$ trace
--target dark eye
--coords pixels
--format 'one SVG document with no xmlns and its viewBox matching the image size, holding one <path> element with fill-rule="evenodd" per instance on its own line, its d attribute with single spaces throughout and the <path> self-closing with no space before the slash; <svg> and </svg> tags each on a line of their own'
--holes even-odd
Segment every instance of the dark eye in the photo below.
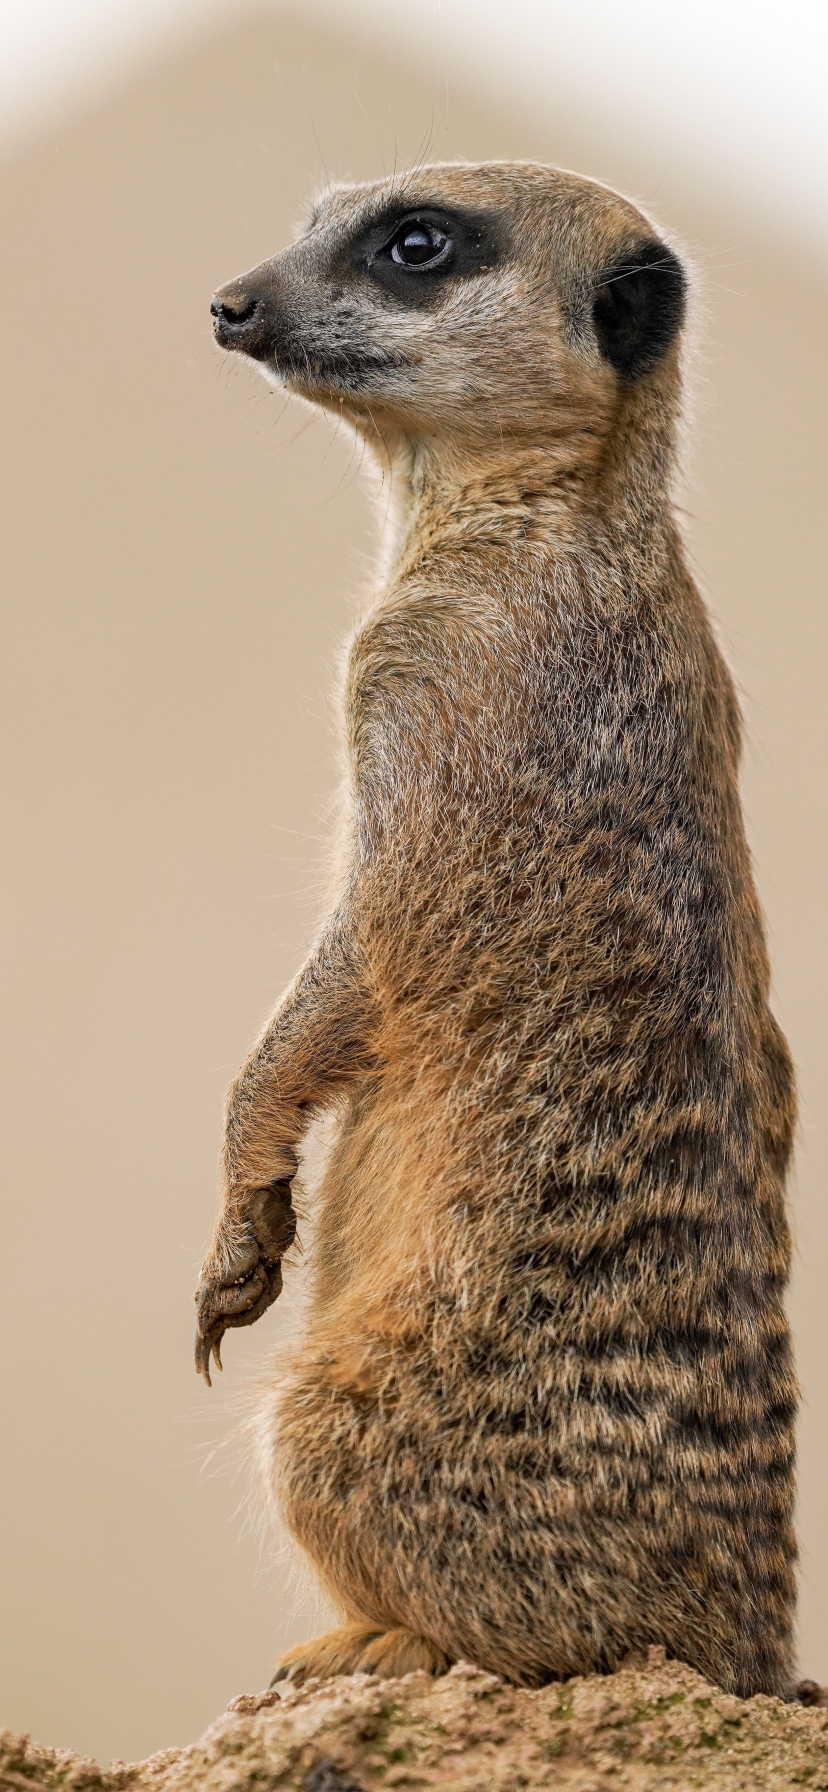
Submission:
<svg viewBox="0 0 828 1792">
<path fill-rule="evenodd" d="M 450 255 L 452 244 L 446 232 L 430 224 L 414 222 L 401 226 L 393 240 L 391 247 L 391 258 L 398 264 L 410 267 L 426 267 L 445 262 Z"/>
</svg>

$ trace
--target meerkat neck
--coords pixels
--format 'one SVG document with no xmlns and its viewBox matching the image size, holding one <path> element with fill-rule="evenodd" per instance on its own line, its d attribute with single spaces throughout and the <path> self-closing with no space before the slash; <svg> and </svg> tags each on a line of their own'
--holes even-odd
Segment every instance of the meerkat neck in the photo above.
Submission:
<svg viewBox="0 0 828 1792">
<path fill-rule="evenodd" d="M 554 453 L 534 447 L 476 453 L 468 456 L 408 444 L 392 457 L 387 469 L 387 491 L 380 567 L 386 578 L 397 578 L 421 559 L 464 550 L 544 546 L 552 553 L 564 553 L 573 547 L 577 533 L 576 517 L 582 508 L 584 477 L 574 454 Z"/>
<path fill-rule="evenodd" d="M 386 495 L 380 568 L 382 580 L 395 582 L 421 560 L 466 550 L 535 551 L 555 559 L 585 549 L 624 561 L 624 544 L 629 538 L 640 565 L 642 536 L 649 539 L 653 564 L 676 538 L 663 467 L 672 454 L 672 444 L 661 439 L 643 442 L 639 466 L 631 459 L 627 437 L 624 474 L 621 478 L 611 440 L 585 430 L 536 444 L 494 443 L 491 448 L 464 455 L 446 445 L 398 443 L 382 468 Z"/>
</svg>

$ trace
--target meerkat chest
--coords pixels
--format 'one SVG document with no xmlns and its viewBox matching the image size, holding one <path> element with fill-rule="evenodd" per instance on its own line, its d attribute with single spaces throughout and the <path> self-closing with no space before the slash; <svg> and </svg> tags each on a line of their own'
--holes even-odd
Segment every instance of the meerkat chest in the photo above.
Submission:
<svg viewBox="0 0 828 1792">
<path fill-rule="evenodd" d="M 424 805 L 430 814 L 493 803 L 498 790 L 514 789 L 522 767 L 548 731 L 542 712 L 547 705 L 551 677 L 547 642 L 525 620 L 519 629 L 496 590 L 489 594 L 420 591 L 377 611 L 358 634 L 351 653 L 347 690 L 347 727 L 358 801 L 378 819 L 391 809 L 412 815 Z"/>
<path fill-rule="evenodd" d="M 693 737 L 699 704 L 690 665 L 670 666 L 665 640 L 631 611 L 623 618 L 565 611 L 555 600 L 553 568 L 534 590 L 518 591 L 506 581 L 487 590 L 415 591 L 378 608 L 357 636 L 352 650 L 347 691 L 347 722 L 358 810 L 376 828 L 424 825 L 441 831 L 444 858 L 464 842 L 474 817 L 505 829 L 511 839 L 525 829 L 581 834 L 597 804 L 611 833 L 613 810 L 623 811 L 626 829 L 647 825 L 656 789 L 665 815 L 685 806 L 698 749 Z M 445 828 L 452 816 L 454 835 Z"/>
</svg>

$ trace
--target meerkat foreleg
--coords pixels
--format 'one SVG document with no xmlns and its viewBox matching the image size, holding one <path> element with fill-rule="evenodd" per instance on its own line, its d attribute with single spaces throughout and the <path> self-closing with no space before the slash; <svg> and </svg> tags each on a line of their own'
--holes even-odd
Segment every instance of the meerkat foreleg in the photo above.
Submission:
<svg viewBox="0 0 828 1792">
<path fill-rule="evenodd" d="M 324 1107 L 344 1084 L 370 1067 L 369 1025 L 370 1003 L 358 962 L 342 920 L 329 926 L 267 1025 L 228 1092 L 221 1164 L 221 1208 L 202 1268 L 197 1292 L 196 1367 L 210 1386 L 210 1356 L 221 1369 L 220 1342 L 227 1328 L 253 1324 L 278 1296 L 282 1286 L 281 1260 L 295 1238 L 296 1224 L 290 1189 L 298 1167 L 297 1148 L 315 1110 Z"/>
</svg>

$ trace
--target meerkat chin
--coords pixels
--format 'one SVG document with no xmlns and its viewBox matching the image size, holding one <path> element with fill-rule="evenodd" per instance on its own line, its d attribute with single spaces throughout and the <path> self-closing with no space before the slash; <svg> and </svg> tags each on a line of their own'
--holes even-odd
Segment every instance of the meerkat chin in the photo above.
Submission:
<svg viewBox="0 0 828 1792">
<path fill-rule="evenodd" d="M 295 243 L 215 295 L 215 339 L 362 434 L 393 484 L 383 577 L 350 648 L 342 705 L 350 775 L 342 887 L 311 953 L 228 1094 L 221 1208 L 198 1294 L 197 1364 L 207 1377 L 227 1327 L 253 1322 L 276 1297 L 295 1224 L 290 1190 L 310 1118 L 335 1104 L 339 1123 L 320 1194 L 307 1336 L 262 1402 L 258 1438 L 268 1486 L 343 1617 L 343 1627 L 282 1657 L 280 1676 L 441 1671 L 462 1657 L 522 1684 L 617 1666 L 629 1652 L 656 1643 L 736 1693 L 782 1693 L 790 1686 L 795 1552 L 791 1513 L 795 1384 L 783 1299 L 790 1251 L 783 1193 L 796 1111 L 789 1055 L 768 1004 L 768 963 L 738 794 L 740 719 L 734 687 L 688 567 L 672 500 L 687 284 L 683 261 L 636 206 L 595 183 L 539 165 L 426 167 L 399 179 L 329 190 Z"/>
</svg>

